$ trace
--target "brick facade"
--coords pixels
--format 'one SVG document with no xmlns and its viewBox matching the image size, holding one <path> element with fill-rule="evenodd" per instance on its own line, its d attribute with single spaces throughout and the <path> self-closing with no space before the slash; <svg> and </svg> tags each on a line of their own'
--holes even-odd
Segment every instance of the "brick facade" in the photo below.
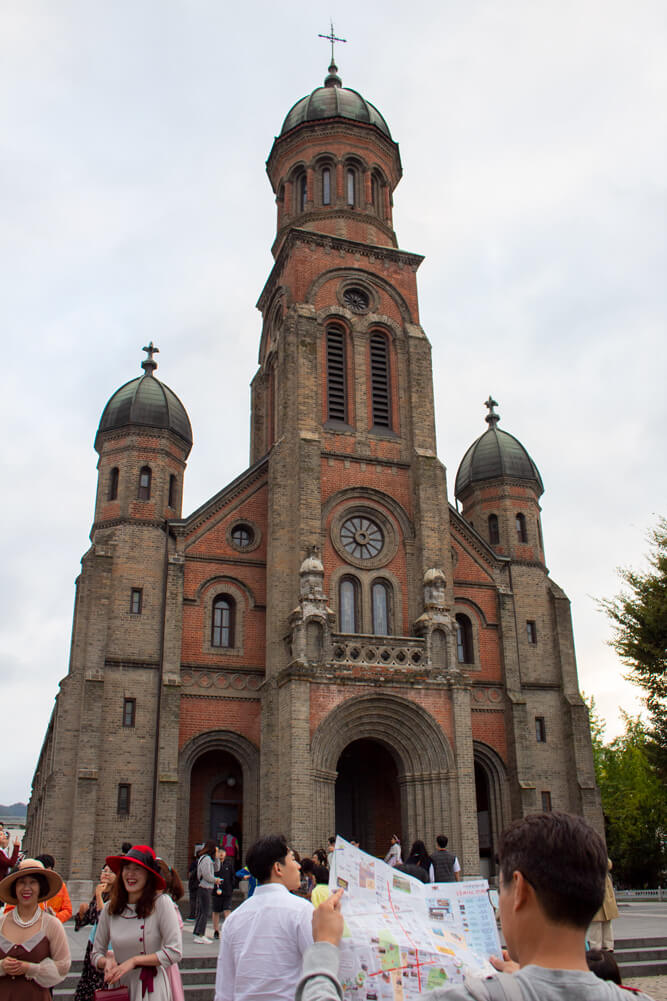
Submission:
<svg viewBox="0 0 667 1001">
<path fill-rule="evenodd" d="M 581 812 L 602 829 L 586 710 L 579 694 L 568 600 L 546 571 L 537 487 L 524 479 L 502 476 L 471 486 L 461 497 L 461 514 L 447 502 L 446 471 L 436 453 L 430 345 L 419 323 L 416 275 L 422 257 L 399 250 L 392 224 L 392 194 L 402 174 L 398 147 L 381 129 L 365 121 L 338 117 L 299 124 L 276 140 L 266 165 L 279 205 L 273 268 L 258 302 L 263 318 L 259 369 L 252 382 L 251 467 L 192 514 L 181 518 L 182 485 L 189 445 L 170 425 L 152 429 L 129 423 L 98 431 L 99 481 L 91 542 L 78 579 L 69 672 L 62 681 L 34 778 L 26 841 L 29 852 L 50 849 L 69 878 L 93 879 L 104 857 L 124 840 L 154 843 L 157 852 L 184 869 L 195 842 L 219 832 L 220 818 L 237 821 L 245 847 L 261 831 L 282 829 L 300 850 L 310 851 L 336 829 L 383 855 L 391 833 L 432 841 L 447 832 L 467 874 L 493 874 L 494 846 L 502 826 L 550 798 L 551 806 Z M 341 380 L 346 420 L 330 419 L 328 395 L 332 388 L 327 330 L 341 330 Z M 137 482 L 143 467 L 152 469 L 151 499 L 138 500 Z M 491 545 L 485 532 L 490 513 L 498 518 L 499 542 Z M 516 510 L 526 517 L 525 541 L 516 537 Z M 118 785 L 130 786 L 128 811 L 122 811 Z M 329 202 L 323 193 L 324 167 L 332 171 Z M 462 647 L 460 621 L 468 622 L 467 648 Z M 126 726 L 127 700 L 134 700 L 135 716 Z M 140 611 L 130 604 L 139 589 Z"/>
</svg>

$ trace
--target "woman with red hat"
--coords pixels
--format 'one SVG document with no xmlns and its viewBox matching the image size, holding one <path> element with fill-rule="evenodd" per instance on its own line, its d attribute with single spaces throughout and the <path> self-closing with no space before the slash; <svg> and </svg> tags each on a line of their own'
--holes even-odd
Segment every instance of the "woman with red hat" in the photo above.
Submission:
<svg viewBox="0 0 667 1001">
<path fill-rule="evenodd" d="M 50 1001 L 50 988 L 64 980 L 71 965 L 70 952 L 66 935 L 59 920 L 39 907 L 39 903 L 53 897 L 62 886 L 62 878 L 54 871 L 46 868 L 37 859 L 24 859 L 19 867 L 0 882 L 0 900 L 15 905 L 11 912 L 2 918 L 0 925 L 0 1001 Z"/>
<path fill-rule="evenodd" d="M 180 961 L 182 953 L 181 933 L 173 904 L 168 895 L 162 893 L 166 885 L 153 849 L 144 845 L 135 845 L 124 855 L 106 857 L 106 863 L 118 876 L 113 886 L 110 899 L 101 914 L 93 948 L 92 963 L 104 973 L 105 982 L 111 985 L 121 983 L 128 987 L 131 1001 L 171 1001 L 171 992 L 166 971 L 169 966 Z"/>
</svg>

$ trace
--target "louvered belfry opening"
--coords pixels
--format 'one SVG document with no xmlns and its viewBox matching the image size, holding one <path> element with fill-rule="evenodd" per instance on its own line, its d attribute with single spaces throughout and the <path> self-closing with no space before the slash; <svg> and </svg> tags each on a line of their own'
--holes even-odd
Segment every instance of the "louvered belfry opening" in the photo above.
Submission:
<svg viewBox="0 0 667 1001">
<path fill-rule="evenodd" d="M 347 422 L 346 385 L 345 360 L 345 332 L 341 327 L 332 326 L 327 329 L 327 419 L 342 422 Z"/>
<path fill-rule="evenodd" d="M 372 411 L 373 426 L 391 428 L 391 415 L 389 377 L 389 354 L 387 337 L 382 333 L 376 332 L 371 335 L 370 340 Z"/>
</svg>

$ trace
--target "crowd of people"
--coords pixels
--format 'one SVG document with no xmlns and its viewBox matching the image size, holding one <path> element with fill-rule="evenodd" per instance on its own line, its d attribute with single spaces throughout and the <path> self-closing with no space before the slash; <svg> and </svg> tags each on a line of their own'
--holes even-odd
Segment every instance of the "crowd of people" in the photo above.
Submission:
<svg viewBox="0 0 667 1001">
<path fill-rule="evenodd" d="M 344 928 L 341 906 L 342 888 L 332 891 L 331 869 L 335 864 L 335 838 L 302 859 L 281 835 L 267 835 L 251 846 L 241 869 L 239 841 L 205 842 L 196 853 L 188 876 L 194 943 L 209 942 L 206 926 L 212 913 L 214 937 L 220 938 L 214 1001 L 340 1001 L 343 995 L 339 975 L 339 948 Z M 511 824 L 501 837 L 499 847 L 499 915 L 507 949 L 490 961 L 498 973 L 488 978 L 467 977 L 464 984 L 441 988 L 424 995 L 431 1001 L 522 1001 L 610 1001 L 627 996 L 611 948 L 587 949 L 599 931 L 604 940 L 609 890 L 609 865 L 603 841 L 581 817 L 563 813 L 532 814 Z M 116 1001 L 185 1001 L 179 970 L 184 926 L 178 904 L 185 892 L 178 872 L 148 846 L 124 844 L 119 854 L 107 856 L 91 901 L 78 906 L 74 928 L 91 927 L 74 1001 L 93 1001 L 100 987 L 123 987 L 126 993 Z M 0 900 L 6 904 L 0 918 L 0 1001 L 51 1001 L 53 988 L 65 978 L 72 962 L 63 924 L 73 916 L 70 896 L 51 855 L 20 859 L 17 844 L 9 857 L 7 840 L 0 827 L 0 850 L 8 863 L 0 882 Z M 394 834 L 385 862 L 423 882 L 461 880 L 461 865 L 441 834 L 431 855 L 422 840 L 415 841 L 404 863 L 399 837 Z M 234 883 L 248 879 L 248 898 L 232 911 Z"/>
</svg>

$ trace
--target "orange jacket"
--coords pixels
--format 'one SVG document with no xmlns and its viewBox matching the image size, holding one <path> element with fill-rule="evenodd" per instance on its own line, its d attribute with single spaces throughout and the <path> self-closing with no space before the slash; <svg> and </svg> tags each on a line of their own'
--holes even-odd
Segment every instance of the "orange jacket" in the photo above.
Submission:
<svg viewBox="0 0 667 1001">
<path fill-rule="evenodd" d="M 58 919 L 64 923 L 72 917 L 72 906 L 69 894 L 65 883 L 63 882 L 62 888 L 55 896 L 46 901 L 42 901 L 40 904 L 41 909 L 51 908 Z M 13 909 L 15 905 L 8 905 L 4 908 L 6 913 Z"/>
</svg>

